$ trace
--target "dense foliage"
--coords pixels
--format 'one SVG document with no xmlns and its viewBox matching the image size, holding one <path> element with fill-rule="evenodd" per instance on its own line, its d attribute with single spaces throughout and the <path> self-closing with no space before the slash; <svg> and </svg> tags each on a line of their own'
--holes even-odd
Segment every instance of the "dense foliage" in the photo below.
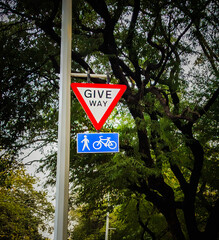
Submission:
<svg viewBox="0 0 219 240">
<path fill-rule="evenodd" d="M 0 239 L 9 239 L 7 240 L 16 239 L 45 239 L 42 235 L 42 231 L 51 231 L 49 224 L 53 216 L 53 209 L 52 204 L 47 201 L 45 192 L 35 190 L 34 184 L 36 184 L 36 180 L 25 172 L 24 168 L 12 162 L 8 159 L 5 158 L 0 160 Z"/>
<path fill-rule="evenodd" d="M 72 72 L 88 71 L 104 73 L 110 68 L 112 76 L 111 83 L 127 84 L 127 89 L 119 105 L 101 131 L 119 131 L 121 152 L 115 155 L 107 154 L 77 155 L 75 147 L 76 132 L 95 131 L 74 96 L 72 98 L 70 179 L 72 183 L 72 198 L 74 203 L 88 208 L 94 218 L 97 210 L 104 216 L 107 210 L 106 195 L 110 193 L 110 210 L 121 209 L 115 215 L 118 220 L 117 232 L 119 235 L 119 220 L 123 221 L 129 231 L 120 231 L 124 239 L 148 239 L 189 239 L 216 239 L 218 232 L 219 212 L 218 199 L 218 164 L 217 159 L 218 111 L 218 3 L 214 0 L 189 0 L 185 1 L 171 0 L 158 1 L 136 0 L 89 0 L 85 1 L 73 0 Z M 0 40 L 3 47 L 1 53 L 1 145 L 5 151 L 13 151 L 13 154 L 32 144 L 37 148 L 56 143 L 57 136 L 58 88 L 61 2 L 57 0 L 52 1 L 4 0 L 0 4 L 1 13 Z M 51 171 L 49 182 L 55 182 L 56 158 L 56 148 L 45 156 L 44 166 Z M 82 214 L 79 227 L 89 226 L 88 219 Z M 102 230 L 104 218 L 100 218 L 103 223 L 94 225 Z M 129 209 L 130 221 L 123 215 Z M 93 82 L 104 82 L 95 78 Z M 99 239 L 95 236 L 89 239 Z"/>
</svg>

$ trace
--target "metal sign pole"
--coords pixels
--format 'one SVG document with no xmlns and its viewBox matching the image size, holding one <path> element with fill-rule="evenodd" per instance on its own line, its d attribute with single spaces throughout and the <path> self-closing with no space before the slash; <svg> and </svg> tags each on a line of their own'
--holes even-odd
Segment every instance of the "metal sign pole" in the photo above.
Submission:
<svg viewBox="0 0 219 240">
<path fill-rule="evenodd" d="M 107 212 L 106 221 L 106 227 L 105 236 L 105 240 L 108 240 L 109 226 L 109 212 Z"/>
<path fill-rule="evenodd" d="M 107 212 L 106 219 L 106 225 L 105 236 L 105 240 L 108 240 L 109 228 L 109 212 Z M 108 208 L 109 206 L 109 192 L 108 194 Z"/>
<path fill-rule="evenodd" d="M 69 168 L 70 146 L 70 87 L 71 81 L 70 77 L 71 73 L 71 51 L 72 29 L 72 0 L 62 0 L 62 27 L 61 40 L 60 79 L 59 102 L 59 114 L 58 137 L 58 145 L 57 168 L 56 191 L 55 225 L 54 228 L 54 240 L 67 240 L 68 215 L 68 208 L 69 186 Z"/>
</svg>

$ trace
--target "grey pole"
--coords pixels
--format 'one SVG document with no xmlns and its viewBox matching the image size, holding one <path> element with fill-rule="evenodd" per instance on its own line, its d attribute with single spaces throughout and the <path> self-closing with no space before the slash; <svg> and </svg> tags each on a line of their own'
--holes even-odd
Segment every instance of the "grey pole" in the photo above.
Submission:
<svg viewBox="0 0 219 240">
<path fill-rule="evenodd" d="M 58 135 L 58 146 L 57 167 L 56 190 L 56 202 L 55 215 L 54 238 L 56 240 L 67 240 L 68 214 L 68 208 L 69 186 L 69 168 L 70 146 L 70 87 L 71 81 L 70 77 L 71 71 L 71 51 L 72 29 L 72 0 L 62 0 L 62 27 L 61 38 L 60 73 L 60 79 L 59 102 L 59 112 Z"/>
<path fill-rule="evenodd" d="M 108 240 L 109 228 L 109 212 L 107 212 L 106 219 L 106 227 L 105 236 L 105 240 Z M 108 207 L 109 205 L 109 192 L 108 194 Z"/>
<path fill-rule="evenodd" d="M 109 212 L 107 212 L 106 221 L 106 227 L 105 236 L 105 240 L 108 240 L 109 228 Z"/>
</svg>

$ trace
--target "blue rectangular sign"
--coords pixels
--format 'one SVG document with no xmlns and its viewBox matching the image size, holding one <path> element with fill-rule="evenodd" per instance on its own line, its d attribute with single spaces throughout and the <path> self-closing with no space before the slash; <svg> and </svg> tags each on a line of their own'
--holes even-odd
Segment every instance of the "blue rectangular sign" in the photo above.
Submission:
<svg viewBox="0 0 219 240">
<path fill-rule="evenodd" d="M 77 134 L 77 152 L 80 153 L 106 153 L 119 152 L 119 134 L 117 133 L 81 133 Z"/>
</svg>

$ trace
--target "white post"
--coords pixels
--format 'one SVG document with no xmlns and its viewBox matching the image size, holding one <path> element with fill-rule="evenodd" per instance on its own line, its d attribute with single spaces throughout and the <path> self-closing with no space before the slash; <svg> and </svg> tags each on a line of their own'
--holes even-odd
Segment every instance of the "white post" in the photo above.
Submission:
<svg viewBox="0 0 219 240">
<path fill-rule="evenodd" d="M 105 236 L 105 240 L 108 240 L 109 226 L 109 212 L 107 212 L 106 221 L 106 229 Z"/>
<path fill-rule="evenodd" d="M 105 240 L 108 240 L 109 228 L 109 212 L 107 212 L 106 219 L 106 227 L 105 236 Z M 109 192 L 108 194 L 108 207 L 109 205 Z"/>
<path fill-rule="evenodd" d="M 62 0 L 62 25 L 61 40 L 60 79 L 59 102 L 59 114 L 58 137 L 58 145 L 57 168 L 56 191 L 55 225 L 54 228 L 54 240 L 67 240 L 68 213 L 68 208 L 69 186 L 69 168 L 70 146 L 70 87 L 71 81 L 70 77 L 71 71 L 71 52 L 72 30 L 72 0 Z"/>
</svg>

